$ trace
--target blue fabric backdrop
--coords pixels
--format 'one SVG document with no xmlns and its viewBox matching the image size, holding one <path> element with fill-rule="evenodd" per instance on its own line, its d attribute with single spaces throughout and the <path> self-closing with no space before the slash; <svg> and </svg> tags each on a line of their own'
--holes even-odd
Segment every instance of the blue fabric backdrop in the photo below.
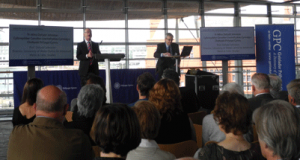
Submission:
<svg viewBox="0 0 300 160">
<path fill-rule="evenodd" d="M 112 88 L 113 102 L 126 103 L 130 103 L 135 102 L 138 98 L 138 94 L 136 90 L 136 80 L 139 75 L 145 72 L 150 72 L 158 81 L 158 77 L 155 74 L 155 69 L 121 69 L 119 70 L 111 70 L 111 80 Z M 68 99 L 69 105 L 73 98 L 76 98 L 80 90 L 80 78 L 77 71 L 36 71 L 36 77 L 42 79 L 45 85 L 54 85 L 60 88 L 66 92 Z M 24 86 L 27 80 L 27 72 L 14 72 L 13 76 L 14 82 L 14 106 L 17 107 L 20 105 L 23 89 Z M 105 82 L 105 70 L 100 70 L 99 75 Z"/>
<path fill-rule="evenodd" d="M 273 74 L 277 74 L 282 80 L 282 86 L 283 90 L 286 90 L 286 86 L 291 80 L 295 79 L 295 63 L 294 40 L 294 24 L 285 24 L 283 25 L 256 25 L 256 58 L 257 72 L 260 73 Z"/>
</svg>

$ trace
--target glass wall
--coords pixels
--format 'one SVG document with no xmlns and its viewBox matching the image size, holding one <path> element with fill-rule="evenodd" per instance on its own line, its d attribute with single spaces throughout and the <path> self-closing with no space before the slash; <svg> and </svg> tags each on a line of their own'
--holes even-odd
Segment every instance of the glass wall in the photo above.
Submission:
<svg viewBox="0 0 300 160">
<path fill-rule="evenodd" d="M 241 2 L 223 2 L 201 1 L 188 0 L 183 2 L 167 0 L 77 0 L 70 1 L 64 0 L 54 2 L 51 0 L 30 0 L 20 1 L 0 0 L 0 20 L 0 109 L 12 109 L 14 105 L 13 98 L 13 71 L 26 71 L 27 67 L 8 67 L 9 49 L 9 24 L 26 25 L 65 26 L 74 28 L 74 66 L 48 66 L 36 67 L 36 70 L 77 70 L 79 63 L 76 57 L 76 45 L 83 40 L 83 28 L 91 28 L 93 33 L 92 40 L 96 42 L 101 43 L 99 47 L 102 53 L 123 53 L 127 56 L 119 62 L 112 62 L 111 67 L 114 69 L 122 69 L 155 68 L 156 60 L 153 55 L 156 49 L 156 44 L 163 42 L 165 33 L 169 32 L 174 35 L 174 42 L 178 43 L 181 49 L 186 45 L 192 45 L 193 49 L 190 56 L 181 60 L 181 86 L 185 86 L 185 74 L 188 69 L 193 68 L 205 70 L 220 75 L 220 87 L 223 86 L 222 61 L 212 61 L 202 62 L 200 57 L 201 53 L 200 48 L 201 44 L 200 39 L 200 27 L 231 27 L 235 26 L 250 27 L 261 24 L 295 24 L 295 49 L 297 76 L 298 78 L 300 74 L 300 68 L 298 64 L 300 60 L 299 35 L 300 10 L 300 5 L 284 3 L 284 5 L 274 2 L 264 1 L 249 3 Z M 245 94 L 249 97 L 252 95 L 251 82 L 251 77 L 256 71 L 256 64 L 255 60 L 244 60 L 240 62 L 234 61 L 228 61 L 228 82 L 236 82 L 243 86 Z M 99 62 L 100 70 L 105 68 L 103 63 Z"/>
</svg>

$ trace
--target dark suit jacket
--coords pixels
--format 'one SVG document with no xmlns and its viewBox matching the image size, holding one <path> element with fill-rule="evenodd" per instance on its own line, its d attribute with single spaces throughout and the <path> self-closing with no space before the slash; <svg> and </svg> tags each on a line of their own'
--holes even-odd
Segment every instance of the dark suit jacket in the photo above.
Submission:
<svg viewBox="0 0 300 160">
<path fill-rule="evenodd" d="M 90 59 L 92 58 L 86 58 L 86 54 L 88 54 L 88 50 L 87 45 L 85 41 L 78 43 L 77 48 L 77 56 L 76 56 L 79 61 L 80 59 L 79 72 L 79 76 L 87 76 L 89 72 L 90 73 L 94 73 L 95 75 L 99 75 L 98 62 L 97 60 L 93 58 L 93 62 L 91 66 L 90 63 Z M 92 42 L 92 53 L 95 54 L 101 54 L 98 43 L 96 43 Z"/>
<path fill-rule="evenodd" d="M 166 45 L 165 43 L 161 43 L 157 45 L 157 49 L 154 54 L 155 59 L 156 58 L 159 58 L 157 63 L 156 66 L 156 72 L 161 75 L 165 69 L 174 67 L 175 61 L 175 59 L 174 58 L 162 57 L 161 58 L 161 53 L 165 53 L 167 52 Z M 175 55 L 176 52 L 179 56 L 180 55 L 179 51 L 179 47 L 178 44 L 174 43 L 172 43 L 171 46 L 171 54 L 174 55 Z"/>
<path fill-rule="evenodd" d="M 14 127 L 9 139 L 7 155 L 7 160 L 41 160 L 39 159 L 48 160 L 53 160 L 57 159 L 70 160 L 78 159 L 83 160 L 89 160 L 93 158 L 93 153 L 89 139 L 81 130 L 73 129 L 66 129 L 61 122 L 51 118 L 43 117 L 36 117 L 33 122 L 26 125 L 21 125 Z"/>
<path fill-rule="evenodd" d="M 256 108 L 258 108 L 264 104 L 269 102 L 275 99 L 271 96 L 272 95 L 268 93 L 266 94 L 262 94 L 252 98 L 248 99 L 249 103 L 250 110 L 253 112 Z"/>
<path fill-rule="evenodd" d="M 90 130 L 91 130 L 94 119 L 94 117 L 90 117 L 88 118 L 84 116 L 81 116 L 77 113 L 79 112 L 73 112 L 72 119 L 73 121 L 70 122 L 64 121 L 63 124 L 66 128 L 79 129 L 83 131 L 89 138 L 91 143 L 91 145 L 95 146 L 96 145 L 95 143 L 90 136 Z M 77 105 L 76 106 L 77 108 Z"/>
</svg>

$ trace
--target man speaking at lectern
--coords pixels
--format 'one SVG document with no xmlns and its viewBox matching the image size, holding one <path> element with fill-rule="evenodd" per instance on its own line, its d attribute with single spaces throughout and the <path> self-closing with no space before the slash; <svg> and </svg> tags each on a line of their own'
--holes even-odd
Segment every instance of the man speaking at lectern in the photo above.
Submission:
<svg viewBox="0 0 300 160">
<path fill-rule="evenodd" d="M 81 81 L 81 86 L 85 85 L 87 78 L 89 73 L 92 73 L 98 76 L 99 76 L 99 74 L 98 61 L 92 56 L 95 54 L 101 54 L 100 50 L 99 49 L 99 44 L 91 41 L 92 33 L 91 29 L 89 28 L 88 28 L 84 30 L 84 36 L 85 40 L 77 45 L 77 59 L 80 60 L 79 70 L 79 74 Z"/>
<path fill-rule="evenodd" d="M 156 66 L 156 72 L 159 76 L 160 79 L 162 75 L 164 70 L 168 68 L 172 68 L 172 69 L 176 70 L 175 63 L 175 58 L 171 58 L 170 56 L 180 55 L 179 54 L 179 48 L 178 44 L 174 43 L 172 43 L 173 39 L 173 35 L 171 33 L 167 33 L 165 40 L 165 43 L 160 43 L 157 45 L 157 49 L 154 54 L 155 59 L 156 58 L 159 58 L 157 63 Z"/>
</svg>

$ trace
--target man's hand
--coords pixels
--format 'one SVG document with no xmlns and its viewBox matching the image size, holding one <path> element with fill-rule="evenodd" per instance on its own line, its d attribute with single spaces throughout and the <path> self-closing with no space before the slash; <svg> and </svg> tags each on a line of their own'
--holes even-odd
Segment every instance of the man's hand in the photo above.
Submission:
<svg viewBox="0 0 300 160">
<path fill-rule="evenodd" d="M 162 56 L 166 57 L 170 57 L 172 55 L 168 52 L 162 54 L 164 55 Z"/>
<path fill-rule="evenodd" d="M 87 54 L 87 57 L 92 58 L 93 56 L 93 55 L 92 51 L 88 51 L 90 52 Z"/>
</svg>

